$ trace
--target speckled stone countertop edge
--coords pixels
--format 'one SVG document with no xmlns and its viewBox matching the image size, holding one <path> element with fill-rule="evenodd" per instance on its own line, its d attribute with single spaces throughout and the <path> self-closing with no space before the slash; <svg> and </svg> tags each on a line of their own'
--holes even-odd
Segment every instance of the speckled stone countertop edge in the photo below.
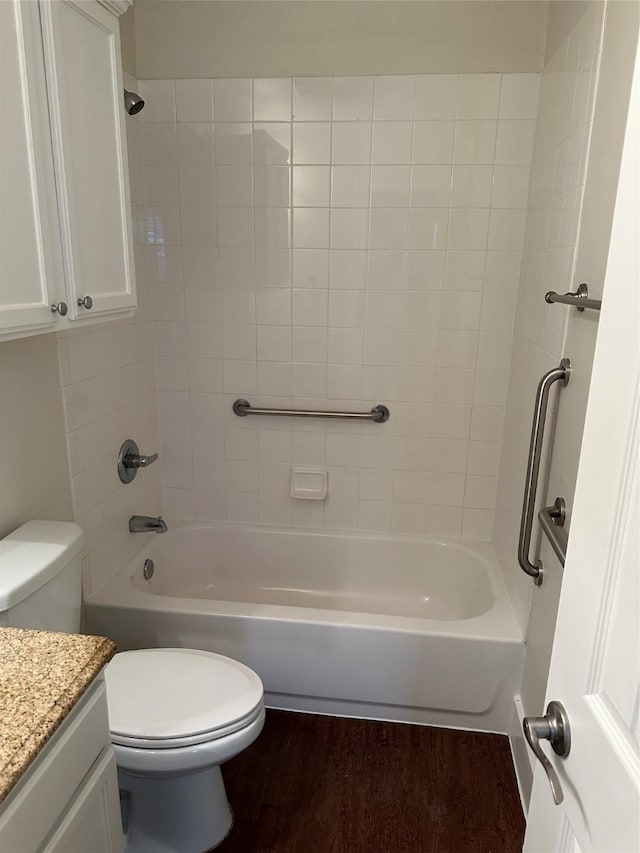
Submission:
<svg viewBox="0 0 640 853">
<path fill-rule="evenodd" d="M 13 706 L 21 712 L 14 717 L 3 708 L 0 724 L 0 804 L 4 801 L 37 756 L 116 651 L 115 644 L 107 638 L 83 635 L 57 634 L 49 632 L 6 628 L 0 628 L 0 651 L 9 631 L 15 639 L 17 635 L 24 649 L 25 660 L 37 667 L 37 653 L 50 642 L 50 652 L 46 655 L 49 669 L 44 665 L 35 680 L 48 678 L 46 691 L 39 691 L 29 678 L 15 677 L 15 691 Z M 0 699 L 7 696 L 7 682 L 12 680 L 4 672 L 0 689 Z M 34 639 L 38 640 L 30 658 L 30 651 Z M 78 661 L 75 654 L 84 652 L 84 658 Z M 2 666 L 6 668 L 6 660 L 1 658 Z M 28 713 L 28 723 L 24 722 Z"/>
</svg>

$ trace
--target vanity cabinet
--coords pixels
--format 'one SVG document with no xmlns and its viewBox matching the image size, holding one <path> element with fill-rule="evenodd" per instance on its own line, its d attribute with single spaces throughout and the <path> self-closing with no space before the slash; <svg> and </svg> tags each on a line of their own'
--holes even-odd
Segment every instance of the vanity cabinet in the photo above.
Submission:
<svg viewBox="0 0 640 853">
<path fill-rule="evenodd" d="M 100 675 L 92 684 L 42 750 L 0 808 L 0 850 L 17 853 L 121 853 L 124 847 L 115 757 L 110 740 L 105 682 Z"/>
<path fill-rule="evenodd" d="M 136 305 L 130 205 L 118 15 L 129 3 L 112 0 L 42 0 L 38 3 L 15 0 L 0 2 L 0 186 L 0 340 L 67 328 L 99 319 L 130 315 Z"/>
</svg>

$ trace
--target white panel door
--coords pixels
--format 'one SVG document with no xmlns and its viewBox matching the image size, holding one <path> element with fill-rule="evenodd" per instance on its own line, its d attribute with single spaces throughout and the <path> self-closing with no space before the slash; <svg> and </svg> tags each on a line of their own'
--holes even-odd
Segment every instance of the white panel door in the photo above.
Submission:
<svg viewBox="0 0 640 853">
<path fill-rule="evenodd" d="M 96 315 L 132 308 L 136 306 L 132 246 L 128 172 L 124 126 L 124 108 L 118 19 L 94 0 L 44 0 L 40 4 L 56 169 L 65 271 L 69 296 L 69 317 L 91 319 Z M 87 296 L 93 301 L 91 309 L 77 303 Z"/>
<path fill-rule="evenodd" d="M 58 317 L 50 308 L 63 288 L 62 261 L 59 246 L 58 222 L 39 16 L 37 4 L 3 0 L 0 4 L 0 337 L 4 339 L 36 331 L 46 331 L 58 324 Z"/>
<path fill-rule="evenodd" d="M 580 850 L 584 853 L 637 853 L 640 849 L 640 406 L 640 220 L 638 209 L 640 131 L 640 69 L 637 57 L 606 276 L 601 317 L 581 453 L 572 522 L 546 700 L 558 700 L 564 705 L 572 730 L 572 747 L 566 759 L 557 758 L 544 740 L 542 745 L 557 770 L 565 799 L 558 807 L 553 804 L 549 784 L 540 764 L 536 767 L 524 849 L 530 853 Z"/>
</svg>

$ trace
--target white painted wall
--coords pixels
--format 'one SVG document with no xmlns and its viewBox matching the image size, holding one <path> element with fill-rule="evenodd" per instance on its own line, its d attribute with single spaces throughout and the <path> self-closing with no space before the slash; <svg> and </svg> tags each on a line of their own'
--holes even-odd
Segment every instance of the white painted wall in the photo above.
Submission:
<svg viewBox="0 0 640 853">
<path fill-rule="evenodd" d="M 508 72 L 539 72 L 543 66 L 547 2 L 503 2 L 492 0 L 458 0 L 454 2 L 299 2 L 191 2 L 187 0 L 135 0 L 137 75 L 140 79 L 309 76 Z"/>
<path fill-rule="evenodd" d="M 73 519 L 66 449 L 64 438 L 64 420 L 58 379 L 55 335 L 49 334 L 0 343 L 0 538 L 31 519 L 68 520 Z"/>
</svg>

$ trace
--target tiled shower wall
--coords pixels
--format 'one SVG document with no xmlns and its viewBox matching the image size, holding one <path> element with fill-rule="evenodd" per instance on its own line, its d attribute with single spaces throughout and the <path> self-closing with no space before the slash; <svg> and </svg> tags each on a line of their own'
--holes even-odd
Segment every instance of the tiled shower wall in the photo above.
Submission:
<svg viewBox="0 0 640 853">
<path fill-rule="evenodd" d="M 567 306 L 546 304 L 545 292 L 574 290 L 583 278 L 576 278 L 576 256 L 587 173 L 603 27 L 604 5 L 593 1 L 547 63 L 541 77 L 539 116 L 535 137 L 530 196 L 507 408 L 507 417 L 500 472 L 498 502 L 500 523 L 495 525 L 493 541 L 520 623 L 526 627 L 533 589 L 531 581 L 516 565 L 517 541 L 529 438 L 536 388 L 540 377 L 567 355 L 573 359 L 571 384 L 562 393 L 562 406 L 554 440 L 555 448 L 547 502 L 551 504 L 557 494 L 562 494 L 571 508 L 597 325 L 597 315 L 579 314 Z M 589 279 L 590 295 L 601 299 L 603 283 L 592 280 L 593 263 L 584 271 Z M 553 562 L 546 585 L 550 587 L 552 574 L 560 575 L 560 567 Z M 559 453 L 565 433 L 571 450 Z M 600 227 L 606 233 L 611 224 L 603 221 Z M 541 486 L 540 505 L 546 500 Z"/>
<path fill-rule="evenodd" d="M 524 233 L 539 84 L 538 74 L 456 75 L 273 79 L 159 80 L 140 83 L 147 105 L 142 114 L 147 257 L 159 402 L 164 510 L 167 516 L 380 530 L 487 538 L 491 533 L 504 409 Z M 368 410 L 377 403 L 388 404 L 392 416 L 387 424 L 233 416 L 231 405 L 238 396 L 266 406 Z M 328 469 L 330 494 L 325 502 L 290 499 L 290 470 L 298 465 Z"/>
<path fill-rule="evenodd" d="M 133 318 L 96 324 L 58 334 L 58 350 L 74 516 L 84 530 L 86 541 L 83 553 L 83 588 L 85 596 L 102 585 L 112 572 L 145 541 L 140 534 L 133 536 L 128 531 L 128 518 L 133 514 L 157 515 L 163 511 L 159 465 L 140 471 L 135 481 L 125 486 L 118 479 L 116 461 L 121 443 L 127 438 L 135 439 L 143 452 L 152 453 L 158 446 L 157 410 L 148 286 L 144 282 L 144 223 L 143 184 L 141 178 L 141 139 L 140 124 L 136 117 L 127 117 L 126 122 L 133 215 L 138 308 Z M 125 87 L 137 92 L 137 81 L 125 76 Z"/>
</svg>

